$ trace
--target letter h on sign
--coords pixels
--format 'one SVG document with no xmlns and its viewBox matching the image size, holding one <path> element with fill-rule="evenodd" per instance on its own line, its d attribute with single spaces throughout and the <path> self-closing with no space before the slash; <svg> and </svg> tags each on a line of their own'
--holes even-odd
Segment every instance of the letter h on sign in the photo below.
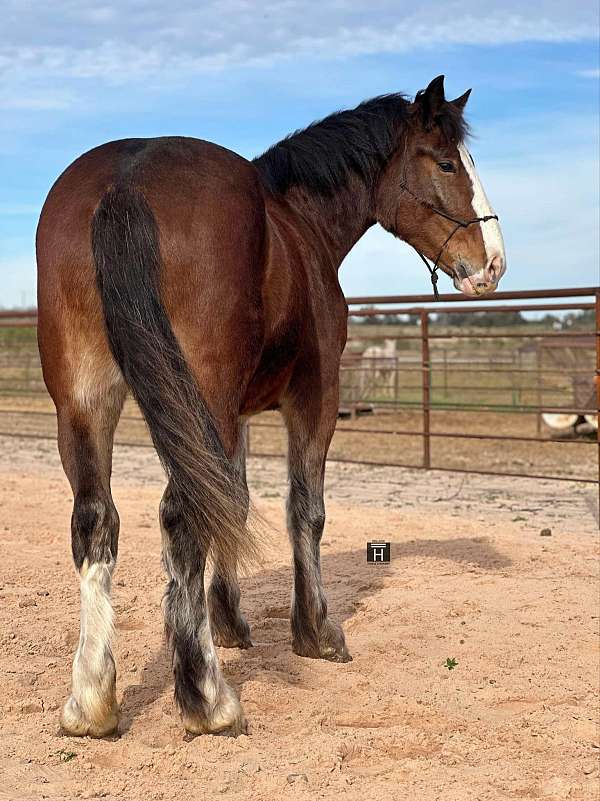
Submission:
<svg viewBox="0 0 600 801">
<path fill-rule="evenodd" d="M 389 563 L 391 556 L 390 542 L 380 542 L 367 542 L 367 563 Z"/>
</svg>

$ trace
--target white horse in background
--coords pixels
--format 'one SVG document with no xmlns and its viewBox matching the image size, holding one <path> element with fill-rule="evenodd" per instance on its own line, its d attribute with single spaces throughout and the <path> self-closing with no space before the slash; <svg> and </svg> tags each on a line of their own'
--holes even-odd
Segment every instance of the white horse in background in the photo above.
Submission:
<svg viewBox="0 0 600 801">
<path fill-rule="evenodd" d="M 392 339 L 385 339 L 383 345 L 372 345 L 365 349 L 361 358 L 360 381 L 360 390 L 361 400 L 372 399 L 383 394 L 393 394 L 394 389 L 395 375 L 397 367 L 396 340 Z"/>
</svg>

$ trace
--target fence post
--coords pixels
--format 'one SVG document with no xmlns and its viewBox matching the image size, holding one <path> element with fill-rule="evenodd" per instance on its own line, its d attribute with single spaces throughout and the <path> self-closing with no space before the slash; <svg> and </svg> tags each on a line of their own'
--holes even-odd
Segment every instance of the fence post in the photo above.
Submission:
<svg viewBox="0 0 600 801">
<path fill-rule="evenodd" d="M 537 406 L 536 417 L 536 432 L 537 436 L 541 436 L 542 426 L 542 364 L 540 343 L 536 341 L 535 343 L 536 361 L 536 390 L 537 388 L 536 397 Z"/>
<path fill-rule="evenodd" d="M 428 327 L 428 310 L 422 308 L 420 312 L 421 337 L 422 390 L 423 422 L 423 468 L 430 469 L 431 465 L 430 442 L 430 361 Z"/>
</svg>

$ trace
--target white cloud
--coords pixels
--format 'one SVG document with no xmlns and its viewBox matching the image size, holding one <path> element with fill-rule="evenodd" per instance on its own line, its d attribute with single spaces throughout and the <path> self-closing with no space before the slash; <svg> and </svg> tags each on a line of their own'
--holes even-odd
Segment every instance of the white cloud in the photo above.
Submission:
<svg viewBox="0 0 600 801">
<path fill-rule="evenodd" d="M 589 69 L 585 69 L 579 70 L 574 73 L 579 77 L 590 79 L 596 79 L 600 78 L 600 69 L 596 68 Z"/>
<path fill-rule="evenodd" d="M 340 59 L 360 55 L 403 52 L 454 44 L 500 45 L 526 41 L 559 42 L 594 39 L 598 27 L 592 3 L 576 0 L 565 7 L 550 0 L 540 0 L 525 7 L 515 0 L 490 0 L 483 9 L 479 0 L 442 4 L 433 0 L 423 0 L 417 8 L 406 0 L 372 0 L 366 3 L 335 0 L 254 4 L 243 0 L 211 0 L 200 5 L 189 0 L 166 6 L 156 0 L 97 6 L 87 0 L 77 4 L 64 0 L 48 5 L 40 0 L 32 0 L 24 14 L 19 0 L 7 1 L 16 13 L 4 15 L 0 51 L 0 75 L 9 80 L 66 78 L 125 83 L 165 74 L 204 73 L 232 66 L 262 65 L 306 55 L 314 59 Z"/>
<path fill-rule="evenodd" d="M 12 85 L 0 89 L 0 110 L 25 111 L 44 111 L 59 110 L 68 108 L 74 100 L 73 92 L 53 89 L 37 89 L 26 86 Z"/>
</svg>

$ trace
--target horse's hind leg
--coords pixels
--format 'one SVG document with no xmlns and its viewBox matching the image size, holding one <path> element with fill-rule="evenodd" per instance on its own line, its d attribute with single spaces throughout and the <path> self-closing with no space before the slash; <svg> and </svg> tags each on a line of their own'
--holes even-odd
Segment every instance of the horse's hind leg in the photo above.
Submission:
<svg viewBox="0 0 600 801">
<path fill-rule="evenodd" d="M 115 366 L 110 376 L 100 371 L 94 375 L 94 385 L 81 386 L 66 399 L 57 403 L 59 448 L 64 468 L 73 490 L 74 500 L 71 524 L 73 558 L 80 577 L 81 605 L 81 627 L 79 643 L 73 664 L 71 694 L 62 711 L 61 727 L 71 735 L 102 737 L 115 731 L 119 722 L 116 698 L 116 671 L 111 646 L 113 630 L 113 612 L 110 599 L 111 579 L 117 556 L 119 519 L 111 494 L 110 483 L 113 437 L 125 395 L 125 387 Z"/>
<path fill-rule="evenodd" d="M 222 675 L 212 636 L 208 605 L 204 585 L 204 576 L 207 554 L 198 537 L 186 528 L 183 508 L 184 500 L 170 481 L 161 501 L 160 518 L 163 543 L 163 561 L 169 580 L 164 600 L 165 630 L 171 653 L 175 685 L 175 698 L 185 729 L 192 734 L 225 734 L 236 736 L 247 731 L 247 725 L 241 705 L 234 690 L 229 686 Z"/>
<path fill-rule="evenodd" d="M 208 596 L 208 601 L 212 634 L 215 645 L 232 648 L 237 647 L 244 649 L 252 646 L 249 627 L 240 610 L 240 589 L 237 577 L 231 570 L 231 566 L 224 566 L 216 555 L 214 569 Z M 241 427 L 234 463 L 243 490 L 242 505 L 240 509 L 240 524 L 244 524 L 248 515 L 249 499 L 246 477 L 246 430 L 245 425 Z"/>
</svg>

